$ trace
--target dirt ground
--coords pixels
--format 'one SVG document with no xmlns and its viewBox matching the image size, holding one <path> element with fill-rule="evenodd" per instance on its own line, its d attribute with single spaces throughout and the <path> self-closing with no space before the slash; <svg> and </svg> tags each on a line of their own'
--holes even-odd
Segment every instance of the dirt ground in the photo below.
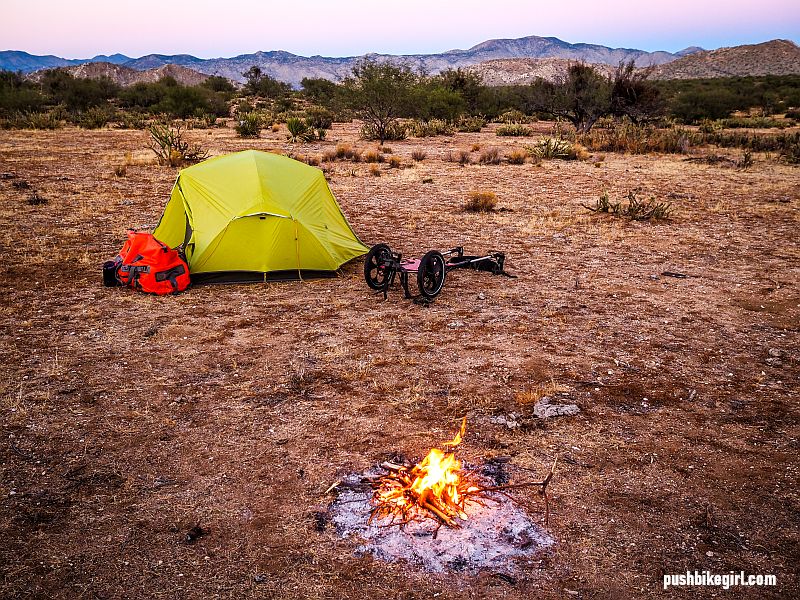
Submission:
<svg viewBox="0 0 800 600">
<path fill-rule="evenodd" d="M 405 167 L 370 175 L 369 165 L 339 161 L 330 165 L 330 186 L 364 243 L 386 242 L 410 256 L 434 248 L 501 249 L 516 280 L 469 272 L 451 272 L 442 295 L 430 306 L 415 305 L 395 291 L 386 302 L 368 291 L 359 260 L 345 266 L 340 279 L 196 288 L 175 297 L 153 297 L 101 285 L 100 265 L 120 248 L 126 227 L 153 227 L 163 210 L 177 171 L 151 163 L 145 131 L 66 129 L 52 132 L 0 131 L 0 181 L 0 360 L 3 366 L 0 501 L 0 596 L 23 598 L 491 598 L 800 597 L 800 498 L 798 490 L 800 338 L 800 170 L 759 154 L 751 170 L 687 162 L 680 156 L 607 154 L 597 168 L 593 161 L 461 166 L 446 156 L 476 145 L 512 150 L 532 141 L 500 138 L 491 132 L 389 143 Z M 455 432 L 464 414 L 469 424 L 461 456 L 473 464 L 504 455 L 517 482 L 543 475 L 558 455 L 548 529 L 558 542 L 520 577 L 437 575 L 353 555 L 354 542 L 340 539 L 326 524 L 327 488 L 338 479 L 396 455 L 419 457 Z M 326 142 L 291 146 L 282 131 L 263 133 L 261 140 L 239 140 L 230 128 L 188 132 L 214 154 L 252 148 L 320 155 L 344 140 L 366 151 L 355 124 L 335 125 Z M 604 190 L 617 201 L 631 191 L 673 203 L 674 218 L 660 223 L 633 222 L 587 211 Z M 774 588 L 662 588 L 662 576 L 689 570 L 777 575 Z M 580 415 L 542 421 L 532 415 L 536 399 L 555 390 L 581 407 Z M 473 190 L 494 191 L 501 210 L 488 214 L 463 213 L 461 206 Z M 513 430 L 491 418 L 516 412 L 523 426 Z M 198 523 L 207 533 L 189 544 L 185 534 Z M 527 500 L 543 518 L 542 504 L 533 493 Z M 414 149 L 428 154 L 420 164 L 410 160 Z M 28 203 L 34 189 L 44 202 Z M 113 171 L 127 161 L 124 177 Z"/>
</svg>

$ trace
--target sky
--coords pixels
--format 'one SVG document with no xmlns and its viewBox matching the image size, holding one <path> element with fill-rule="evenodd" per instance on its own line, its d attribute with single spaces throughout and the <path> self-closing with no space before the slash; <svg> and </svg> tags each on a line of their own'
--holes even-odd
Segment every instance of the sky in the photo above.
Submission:
<svg viewBox="0 0 800 600">
<path fill-rule="evenodd" d="M 557 37 L 571 43 L 581 42 L 647 50 L 675 51 L 695 45 L 709 49 L 782 38 L 800 42 L 800 0 L 665 0 L 637 1 L 597 0 L 505 0 L 497 2 L 466 0 L 451 2 L 424 0 L 283 0 L 277 3 L 269 0 L 137 0 L 129 3 L 104 0 L 2 0 L 0 7 L 0 50 L 23 50 L 33 54 L 52 54 L 67 58 L 87 58 L 100 54 L 120 53 L 134 57 L 152 53 L 169 54 L 191 54 L 202 58 L 227 57 L 263 50 L 285 50 L 299 55 L 352 56 L 373 52 L 394 54 L 435 53 L 457 48 L 465 49 L 488 39 L 522 37 L 532 35 Z"/>
</svg>

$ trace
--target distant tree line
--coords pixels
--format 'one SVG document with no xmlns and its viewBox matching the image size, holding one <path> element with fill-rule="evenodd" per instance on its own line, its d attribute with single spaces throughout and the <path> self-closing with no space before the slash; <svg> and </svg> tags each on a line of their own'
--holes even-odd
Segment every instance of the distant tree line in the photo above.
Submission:
<svg viewBox="0 0 800 600">
<path fill-rule="evenodd" d="M 239 89 L 224 77 L 212 76 L 200 85 L 186 86 L 167 76 L 158 82 L 122 87 L 107 78 L 92 79 L 78 78 L 61 69 L 45 71 L 35 81 L 13 72 L 0 71 L 0 124 L 14 116 L 54 111 L 78 118 L 90 111 L 117 111 L 184 118 L 202 116 L 229 116 L 244 95 L 250 105 L 263 107 L 275 114 L 321 107 L 341 121 L 360 117 L 375 140 L 389 139 L 397 133 L 397 123 L 403 119 L 454 123 L 469 117 L 491 120 L 508 111 L 519 111 L 525 115 L 570 121 L 578 132 L 587 132 L 602 117 L 626 118 L 637 124 L 670 117 L 687 124 L 728 117 L 733 112 L 757 108 L 764 116 L 800 108 L 800 76 L 745 77 L 692 80 L 652 81 L 650 69 L 636 69 L 632 62 L 620 64 L 610 77 L 583 63 L 574 63 L 555 82 L 539 79 L 527 85 L 486 87 L 476 74 L 463 69 L 446 70 L 434 76 L 419 72 L 402 64 L 364 60 L 355 66 L 350 76 L 339 84 L 320 78 L 304 78 L 298 91 L 253 66 L 243 73 L 244 85 Z"/>
</svg>

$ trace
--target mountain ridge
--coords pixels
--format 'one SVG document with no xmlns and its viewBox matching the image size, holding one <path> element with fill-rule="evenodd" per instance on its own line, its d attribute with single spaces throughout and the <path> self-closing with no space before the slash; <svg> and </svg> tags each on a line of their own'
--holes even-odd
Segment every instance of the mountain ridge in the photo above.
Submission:
<svg viewBox="0 0 800 600">
<path fill-rule="evenodd" d="M 356 63 L 366 57 L 381 61 L 404 62 L 433 74 L 448 68 L 466 67 L 489 60 L 515 58 L 563 58 L 603 64 L 616 64 L 623 60 L 634 60 L 640 66 L 668 63 L 680 55 L 662 51 L 650 52 L 627 48 L 613 48 L 596 44 L 566 42 L 554 37 L 527 36 L 520 38 L 505 38 L 486 40 L 466 49 L 455 49 L 440 53 L 395 55 L 380 53 L 344 57 L 302 56 L 281 50 L 263 51 L 235 56 L 204 59 L 188 54 L 165 55 L 155 53 L 136 58 L 132 58 L 119 54 L 108 56 L 100 55 L 91 59 L 66 59 L 51 55 L 38 57 L 22 51 L 0 51 L 0 68 L 28 73 L 45 68 L 69 67 L 92 62 L 107 62 L 141 70 L 148 70 L 170 64 L 185 66 L 207 75 L 220 75 L 239 82 L 244 80 L 242 73 L 252 66 L 259 66 L 264 73 L 295 86 L 305 77 L 322 77 L 338 81 L 349 75 Z"/>
</svg>

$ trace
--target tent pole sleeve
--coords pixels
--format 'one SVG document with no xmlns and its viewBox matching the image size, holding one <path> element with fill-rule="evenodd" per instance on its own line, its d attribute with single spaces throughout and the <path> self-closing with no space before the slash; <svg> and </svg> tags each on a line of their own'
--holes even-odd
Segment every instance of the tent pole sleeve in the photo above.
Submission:
<svg viewBox="0 0 800 600">
<path fill-rule="evenodd" d="M 301 271 L 300 257 L 299 250 L 299 237 L 298 233 L 297 220 L 292 217 L 293 223 L 294 223 L 295 241 L 296 252 L 297 264 L 298 277 L 300 281 L 303 281 Z"/>
</svg>

